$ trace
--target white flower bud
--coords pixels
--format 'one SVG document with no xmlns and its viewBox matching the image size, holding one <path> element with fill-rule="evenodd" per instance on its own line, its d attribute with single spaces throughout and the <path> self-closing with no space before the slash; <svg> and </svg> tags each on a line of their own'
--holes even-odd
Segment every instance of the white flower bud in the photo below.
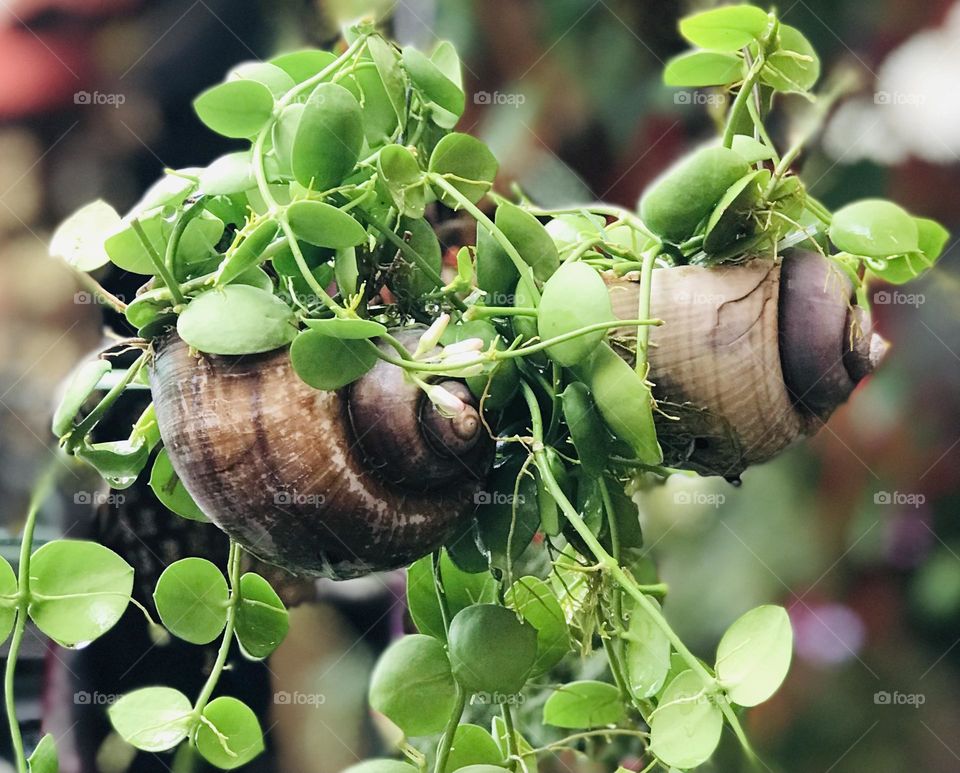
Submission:
<svg viewBox="0 0 960 773">
<path fill-rule="evenodd" d="M 471 338 L 445 346 L 443 350 L 443 359 L 447 360 L 452 356 L 456 356 L 465 353 L 475 353 L 483 350 L 485 346 L 483 339 L 479 338 Z"/>
<path fill-rule="evenodd" d="M 426 385 L 425 390 L 427 396 L 442 415 L 447 418 L 452 418 L 461 412 L 466 409 L 466 404 L 458 397 L 443 387 L 436 385 Z"/>
<path fill-rule="evenodd" d="M 418 359 L 431 350 L 436 346 L 445 331 L 450 320 L 449 314 L 444 313 L 434 321 L 421 337 L 413 355 L 414 359 Z"/>
</svg>

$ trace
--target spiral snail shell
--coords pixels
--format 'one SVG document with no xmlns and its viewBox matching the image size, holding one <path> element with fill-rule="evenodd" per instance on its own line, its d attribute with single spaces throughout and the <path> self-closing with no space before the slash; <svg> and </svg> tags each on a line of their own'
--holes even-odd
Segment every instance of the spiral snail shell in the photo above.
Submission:
<svg viewBox="0 0 960 773">
<path fill-rule="evenodd" d="M 852 282 L 818 253 L 793 250 L 781 260 L 754 259 L 742 264 L 717 267 L 684 266 L 653 272 L 651 315 L 665 322 L 650 332 L 649 375 L 661 412 L 657 417 L 658 436 L 668 464 L 694 470 L 703 474 L 736 478 L 746 467 L 766 461 L 794 442 L 815 433 L 864 376 L 873 371 L 887 347 L 882 338 L 870 330 L 869 312 L 855 305 Z M 623 319 L 636 317 L 640 290 L 634 275 L 621 278 L 607 277 L 614 313 Z M 630 338 L 621 339 L 621 355 L 633 359 Z"/>
<path fill-rule="evenodd" d="M 415 386 L 404 380 L 400 369 L 381 361 L 350 387 L 335 392 L 319 391 L 302 382 L 292 369 L 286 348 L 258 355 L 232 356 L 195 355 L 175 334 L 158 343 L 152 369 L 152 392 L 161 435 L 176 474 L 208 517 L 255 556 L 298 573 L 344 578 L 400 567 L 442 545 L 472 501 L 492 459 L 493 442 L 480 421 L 474 401 L 458 381 L 447 384 L 468 406 L 454 421 L 443 417 Z M 412 348 L 418 335 L 405 331 L 397 336 Z"/>
</svg>

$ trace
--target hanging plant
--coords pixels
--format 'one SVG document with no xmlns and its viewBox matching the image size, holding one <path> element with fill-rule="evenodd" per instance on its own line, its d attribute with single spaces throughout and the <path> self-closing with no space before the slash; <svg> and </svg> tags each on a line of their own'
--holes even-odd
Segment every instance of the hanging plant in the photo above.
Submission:
<svg viewBox="0 0 960 773">
<path fill-rule="evenodd" d="M 407 566 L 409 611 L 419 631 L 388 647 L 373 673 L 369 701 L 404 732 L 400 760 L 373 760 L 356 767 L 366 773 L 535 771 L 539 757 L 572 747 L 611 763 L 631 752 L 665 768 L 693 769 L 711 756 L 727 723 L 751 756 L 738 708 L 757 705 L 775 693 L 789 669 L 793 635 L 785 609 L 762 605 L 728 628 L 713 659 L 695 656 L 660 611 L 668 593 L 645 554 L 637 507 L 629 495 L 675 474 L 738 475 L 815 430 L 877 363 L 886 345 L 869 330 L 867 280 L 908 281 L 935 263 L 948 237 L 942 226 L 881 200 L 856 201 L 833 214 L 810 194 L 792 165 L 810 135 L 785 150 L 772 143 L 763 123 L 779 97 L 794 93 L 824 115 L 841 90 L 813 97 L 820 61 L 801 32 L 758 8 L 740 4 L 683 19 L 680 31 L 696 48 L 666 64 L 666 83 L 687 88 L 714 87 L 730 97 L 722 136 L 676 163 L 642 195 L 637 212 L 600 203 L 552 211 L 492 193 L 498 162 L 481 140 L 453 131 L 465 103 L 459 59 L 448 42 L 428 53 L 394 46 L 366 23 L 352 28 L 337 53 L 307 50 L 237 67 L 193 103 L 208 128 L 245 144 L 206 167 L 171 170 L 123 217 L 102 201 L 83 207 L 57 230 L 50 249 L 82 273 L 110 264 L 146 278 L 136 299 L 125 305 L 88 277 L 84 279 L 138 331 L 133 365 L 115 370 L 113 349 L 78 368 L 52 423 L 64 451 L 89 463 L 116 489 L 128 486 L 147 470 L 157 497 L 177 516 L 214 523 L 232 538 L 227 573 L 196 557 L 175 562 L 159 578 L 153 601 L 171 634 L 198 645 L 221 639 L 217 662 L 197 699 L 158 685 L 123 696 L 108 710 L 115 730 L 131 745 L 155 753 L 188 741 L 212 764 L 229 770 L 263 750 L 262 730 L 252 710 L 234 698 L 213 696 L 235 638 L 246 657 L 267 658 L 287 632 L 286 610 L 265 578 L 239 569 L 243 551 L 298 573 L 342 578 Z M 101 545 L 64 540 L 31 551 L 37 499 L 27 521 L 18 576 L 0 563 L 0 629 L 13 635 L 7 674 L 12 674 L 27 618 L 64 647 L 90 642 L 114 625 L 130 601 L 133 568 Z M 126 438 L 95 443 L 91 434 L 125 388 L 149 386 L 154 400 Z M 429 216 L 446 207 L 476 220 L 477 244 L 460 248 L 455 275 L 443 276 L 440 245 Z M 18 769 L 55 771 L 57 750 L 48 735 L 27 762 L 15 719 L 10 719 Z M 574 661 L 597 650 L 608 666 L 577 679 Z M 464 720 L 466 707 L 482 705 L 495 714 L 490 731 Z"/>
</svg>

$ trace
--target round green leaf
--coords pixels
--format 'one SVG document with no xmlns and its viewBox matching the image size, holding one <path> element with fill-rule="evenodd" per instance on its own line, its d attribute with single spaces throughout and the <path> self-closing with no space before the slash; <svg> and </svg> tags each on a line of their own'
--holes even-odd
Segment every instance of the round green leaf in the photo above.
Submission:
<svg viewBox="0 0 960 773">
<path fill-rule="evenodd" d="M 407 45 L 403 50 L 402 55 L 403 64 L 414 83 L 424 94 L 428 99 L 447 111 L 458 117 L 462 114 L 465 107 L 465 96 L 461 87 L 444 73 L 437 64 L 417 49 Z"/>
<path fill-rule="evenodd" d="M 139 235 L 130 224 L 129 216 L 124 222 L 124 227 L 116 231 L 105 239 L 103 246 L 112 263 L 125 271 L 146 275 L 154 274 L 156 269 Z M 147 240 L 158 255 L 163 256 L 165 249 L 169 225 L 164 219 L 162 212 L 158 210 L 137 216 Z"/>
<path fill-rule="evenodd" d="M 574 332 L 586 326 L 615 320 L 607 286 L 596 270 L 581 262 L 564 263 L 545 284 L 538 310 L 538 329 L 540 338 L 544 340 Z M 596 330 L 550 347 L 546 352 L 553 360 L 567 367 L 574 366 L 589 356 L 605 337 L 607 330 Z"/>
<path fill-rule="evenodd" d="M 603 682 L 586 680 L 573 682 L 563 685 L 550 695 L 543 708 L 543 720 L 545 724 L 563 728 L 576 729 L 583 729 L 616 724 L 624 718 L 625 711 L 617 689 L 614 685 Z"/>
<path fill-rule="evenodd" d="M 282 54 L 272 58 L 269 62 L 284 70 L 297 83 L 303 82 L 316 75 L 336 60 L 336 55 L 331 52 L 315 49 L 303 49 Z"/>
<path fill-rule="evenodd" d="M 439 732 L 444 728 L 456 704 L 457 692 L 447 655 L 442 644 L 435 638 L 423 635 L 408 635 L 391 644 L 381 656 L 372 674 L 369 693 L 369 701 L 372 708 L 387 717 L 408 736 L 421 736 Z"/>
<path fill-rule="evenodd" d="M 200 172 L 200 190 L 204 193 L 210 195 L 222 195 L 240 193 L 254 187 L 256 183 L 249 151 L 241 151 L 226 154 L 216 159 Z"/>
<path fill-rule="evenodd" d="M 354 318 L 330 318 L 328 319 L 307 319 L 303 322 L 310 330 L 318 332 L 328 337 L 352 340 L 362 340 L 375 338 L 388 332 L 386 326 L 373 320 Z"/>
<path fill-rule="evenodd" d="M 250 286 L 234 284 L 204 292 L 192 299 L 177 321 L 177 332 L 186 343 L 200 351 L 210 354 L 230 355 L 249 354 L 267 351 L 289 344 L 297 334 L 296 317 L 285 303 L 269 292 Z"/>
<path fill-rule="evenodd" d="M 14 625 L 17 612 L 16 607 L 17 603 L 18 581 L 16 575 L 8 562 L 0 556 L 0 643 L 4 642 L 10 634 Z"/>
<path fill-rule="evenodd" d="M 501 700 L 520 692 L 529 677 L 537 656 L 537 631 L 529 623 L 519 621 L 515 612 L 497 604 L 478 604 L 464 608 L 452 618 L 448 634 L 449 659 L 453 675 L 463 688 L 472 693 L 485 693 Z"/>
<path fill-rule="evenodd" d="M 775 693 L 785 678 L 791 662 L 793 642 L 793 633 L 788 614 L 784 608 L 774 605 L 763 605 L 747 612 L 731 625 L 723 636 L 718 647 L 716 670 L 718 681 L 727 691 L 732 701 L 743 706 L 754 706 L 765 701 Z"/>
<path fill-rule="evenodd" d="M 230 138 L 248 138 L 257 133 L 271 117 L 274 105 L 274 99 L 270 89 L 261 83 L 251 80 L 233 80 L 216 85 L 200 94 L 193 102 L 194 109 L 201 121 L 215 132 Z"/>
<path fill-rule="evenodd" d="M 298 376 L 309 385 L 317 389 L 326 390 L 336 390 L 354 381 L 373 367 L 377 359 L 376 349 L 364 340 L 355 340 L 334 338 L 313 330 L 308 330 L 299 334 L 294 340 L 290 350 L 291 363 Z"/>
<path fill-rule="evenodd" d="M 919 232 L 917 223 L 904 209 L 889 201 L 877 199 L 865 199 L 845 206 L 834 213 L 829 232 L 830 239 L 839 249 L 857 255 L 872 257 L 886 257 L 919 250 Z"/>
<path fill-rule="evenodd" d="M 366 239 L 366 232 L 363 226 L 347 213 L 327 203 L 310 200 L 303 200 L 292 203 L 288 208 L 286 214 L 291 227 L 298 238 L 317 246 L 338 249 L 359 245 Z"/>
<path fill-rule="evenodd" d="M 532 267 L 535 277 L 542 281 L 548 280 L 559 267 L 559 254 L 556 244 L 544 226 L 532 215 L 514 204 L 504 202 L 498 207 L 495 217 L 495 224 L 504 234 L 517 250 L 523 260 Z"/>
<path fill-rule="evenodd" d="M 781 23 L 779 32 L 780 44 L 777 50 L 769 57 L 761 75 L 764 82 L 780 92 L 806 92 L 814 86 L 820 76 L 820 62 L 815 50 L 805 36 L 797 28 Z"/>
<path fill-rule="evenodd" d="M 260 659 L 268 657 L 282 642 L 286 635 L 289 627 L 289 616 L 284 604 L 266 579 L 256 573 L 245 573 L 240 580 L 240 600 L 237 610 L 236 635 L 244 651 L 253 658 Z"/>
<path fill-rule="evenodd" d="M 411 617 L 419 632 L 446 641 L 446 633 L 436 592 L 432 562 L 432 557 L 428 555 L 414 562 L 407 568 L 407 603 Z M 496 599 L 496 582 L 488 572 L 472 574 L 458 568 L 444 550 L 440 559 L 440 571 L 448 608 L 451 615 L 455 615 L 464 608 L 476 603 L 489 603 Z"/>
<path fill-rule="evenodd" d="M 735 54 L 712 51 L 694 51 L 679 55 L 669 60 L 665 67 L 663 77 L 666 84 L 671 86 L 696 88 L 734 83 L 743 78 L 743 60 Z"/>
<path fill-rule="evenodd" d="M 91 642 L 108 631 L 121 617 L 129 602 L 133 584 L 134 569 L 112 550 L 93 542 L 66 540 L 56 540 L 43 545 L 32 555 L 30 571 L 31 577 L 29 615 L 41 631 L 64 646 L 70 647 Z"/>
<path fill-rule="evenodd" d="M 101 359 L 95 359 L 82 364 L 72 375 L 54 414 L 52 422 L 52 430 L 54 435 L 59 438 L 68 432 L 72 427 L 74 418 L 83 405 L 96 388 L 102 378 L 113 369 L 109 361 Z"/>
<path fill-rule="evenodd" d="M 433 290 L 438 285 L 421 267 L 418 263 L 399 253 L 390 267 L 388 282 L 391 289 L 403 299 L 415 300 Z M 409 235 L 406 240 L 410 248 L 418 254 L 425 263 L 431 267 L 436 275 L 440 274 L 442 259 L 442 250 L 435 231 L 427 220 L 403 217 L 400 221 L 398 231 Z"/>
<path fill-rule="evenodd" d="M 490 733 L 482 727 L 471 724 L 461 724 L 456 729 L 444 773 L 452 773 L 468 766 L 481 765 L 500 765 L 504 760 L 498 745 Z"/>
<path fill-rule="evenodd" d="M 746 47 L 764 34 L 769 21 L 766 13 L 758 7 L 746 4 L 722 6 L 681 19 L 680 32 L 689 41 L 700 47 L 720 51 L 733 51 Z"/>
<path fill-rule="evenodd" d="M 263 735 L 256 714 L 245 704 L 236 698 L 224 696 L 211 701 L 202 712 L 202 721 L 198 723 L 195 738 L 197 749 L 203 758 L 213 765 L 221 769 L 230 770 L 244 765 L 259 755 L 264 749 Z"/>
<path fill-rule="evenodd" d="M 104 249 L 104 240 L 122 226 L 122 219 L 112 207 L 99 199 L 78 210 L 58 226 L 51 239 L 49 250 L 50 256 L 61 258 L 74 268 L 83 271 L 92 271 L 104 265 L 110 260 Z"/>
<path fill-rule="evenodd" d="M 312 92 L 306 103 L 300 118 L 292 147 L 291 166 L 295 179 L 302 185 L 316 191 L 323 191 L 336 186 L 355 168 L 364 139 L 362 111 L 359 102 L 346 88 L 334 83 L 321 83 Z"/>
<path fill-rule="evenodd" d="M 145 466 L 149 456 L 150 449 L 142 438 L 91 444 L 85 443 L 75 450 L 75 455 L 95 468 L 113 489 L 123 489 L 131 486 Z"/>
<path fill-rule="evenodd" d="M 429 171 L 436 174 L 447 176 L 448 182 L 460 192 L 470 202 L 475 203 L 489 191 L 497 172 L 498 162 L 486 145 L 479 140 L 469 135 L 460 133 L 451 133 L 442 138 L 437 144 L 432 152 L 429 164 Z M 458 210 L 460 206 L 458 201 L 445 192 L 438 190 L 437 194 L 446 205 Z"/>
<path fill-rule="evenodd" d="M 693 670 L 686 670 L 671 681 L 650 718 L 650 750 L 666 765 L 682 769 L 694 768 L 709 759 L 718 745 L 723 725 L 723 718 L 720 708 L 707 696 L 702 679 Z"/>
<path fill-rule="evenodd" d="M 406 147 L 394 144 L 382 148 L 378 158 L 378 170 L 381 178 L 386 186 L 394 205 L 403 215 L 413 218 L 423 217 L 426 201 L 425 188 L 423 182 L 424 175 L 416 158 Z"/>
<path fill-rule="evenodd" d="M 192 498 L 185 488 L 171 465 L 166 449 L 161 449 L 154 462 L 150 477 L 149 484 L 154 493 L 163 505 L 177 515 L 187 519 L 202 522 L 208 522 L 209 520 Z"/>
<path fill-rule="evenodd" d="M 930 263 L 935 262 L 941 255 L 950 237 L 950 232 L 939 223 L 931 219 L 914 217 L 918 230 L 919 249 Z"/>
<path fill-rule="evenodd" d="M 203 558 L 191 557 L 177 561 L 166 568 L 159 578 L 153 596 L 156 607 L 163 624 L 172 634 L 193 644 L 206 644 L 217 638 L 226 622 L 229 592 L 223 573 L 211 562 Z"/>
<path fill-rule="evenodd" d="M 191 701 L 182 693 L 170 687 L 147 687 L 124 695 L 108 709 L 109 718 L 115 730 L 126 742 L 139 749 L 150 752 L 161 752 L 173 748 L 188 736 L 196 721 Z"/>
<path fill-rule="evenodd" d="M 742 159 L 748 163 L 755 163 L 761 161 L 768 160 L 773 157 L 773 150 L 765 144 L 751 136 L 738 134 L 733 137 L 731 149 L 739 155 Z M 792 180 L 792 183 L 787 183 L 787 185 L 795 185 L 799 182 L 796 177 L 782 179 L 780 185 L 782 185 L 788 180 Z M 776 190 L 773 198 L 776 198 L 781 192 L 781 190 Z"/>
<path fill-rule="evenodd" d="M 257 82 L 266 86 L 276 98 L 280 98 L 296 85 L 293 79 L 285 70 L 270 62 L 251 61 L 239 64 L 231 70 L 228 76 L 228 80 L 248 80 Z"/>
<path fill-rule="evenodd" d="M 646 698 L 655 695 L 662 689 L 670 669 L 671 659 L 671 647 L 669 639 L 642 606 L 635 604 L 632 609 L 627 637 L 625 661 L 627 673 L 631 688 L 637 697 Z M 647 599 L 658 609 L 660 605 L 654 598 Z"/>
<path fill-rule="evenodd" d="M 564 614 L 559 602 L 548 583 L 532 575 L 518 579 L 511 587 L 505 597 L 506 603 L 520 614 L 537 632 L 537 656 L 531 671 L 531 677 L 535 677 L 548 671 L 562 659 L 570 650 L 570 636 Z"/>
</svg>

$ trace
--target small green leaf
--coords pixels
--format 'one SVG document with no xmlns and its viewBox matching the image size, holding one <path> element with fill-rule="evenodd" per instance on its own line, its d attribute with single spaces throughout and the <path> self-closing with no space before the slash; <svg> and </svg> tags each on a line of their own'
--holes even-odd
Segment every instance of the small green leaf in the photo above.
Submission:
<svg viewBox="0 0 960 773">
<path fill-rule="evenodd" d="M 640 604 L 634 604 L 632 608 L 626 644 L 625 663 L 630 686 L 636 696 L 640 698 L 647 698 L 657 694 L 662 688 L 669 672 L 671 662 L 670 658 L 671 650 L 670 642 L 666 635 Z M 660 606 L 656 600 L 648 597 L 649 601 L 659 610 Z"/>
<path fill-rule="evenodd" d="M 364 137 L 362 110 L 356 98 L 345 87 L 332 83 L 321 83 L 313 91 L 307 101 L 299 121 L 292 149 L 291 160 L 292 171 L 297 182 L 316 191 L 323 191 L 339 185 L 352 171 L 357 162 Z"/>
<path fill-rule="evenodd" d="M 574 332 L 592 324 L 610 322 L 615 319 L 607 286 L 596 270 L 581 261 L 563 264 L 544 285 L 541 301 L 538 310 L 538 329 L 540 337 L 543 341 Z M 577 365 L 591 355 L 605 338 L 607 331 L 600 329 L 551 346 L 546 350 L 551 359 L 566 367 Z"/>
<path fill-rule="evenodd" d="M 336 55 L 331 52 L 315 49 L 303 49 L 282 54 L 272 58 L 269 62 L 285 71 L 297 83 L 301 83 L 318 74 L 336 60 Z"/>
<path fill-rule="evenodd" d="M 194 644 L 206 644 L 217 638 L 226 622 L 229 592 L 223 573 L 211 562 L 203 558 L 189 557 L 170 564 L 162 573 L 157 583 L 153 596 L 158 613 L 165 627 L 177 637 Z"/>
<path fill-rule="evenodd" d="M 447 177 L 448 182 L 473 204 L 481 198 L 490 190 L 498 168 L 498 162 L 486 145 L 479 140 L 469 135 L 460 133 L 451 133 L 441 139 L 432 152 L 429 164 L 429 171 Z M 455 209 L 461 208 L 459 202 L 444 191 L 437 190 L 437 194 L 446 205 Z"/>
<path fill-rule="evenodd" d="M 293 150 L 299 125 L 305 106 L 302 102 L 285 106 L 274 126 L 273 133 L 273 154 L 277 163 L 280 176 L 287 178 L 293 178 L 292 164 Z"/>
<path fill-rule="evenodd" d="M 76 456 L 95 468 L 113 489 L 124 489 L 132 485 L 147 463 L 150 450 L 146 443 L 140 439 L 113 441 L 90 444 L 85 442 L 74 451 Z"/>
<path fill-rule="evenodd" d="M 146 275 L 154 274 L 156 269 L 139 235 L 130 224 L 129 216 L 124 222 L 124 227 L 107 237 L 103 246 L 112 263 L 125 271 Z M 138 216 L 140 225 L 148 241 L 158 255 L 162 257 L 165 251 L 169 225 L 164 219 L 161 211 L 157 210 L 149 213 L 144 213 Z"/>
<path fill-rule="evenodd" d="M 563 685 L 550 695 L 543 707 L 543 720 L 545 724 L 568 729 L 584 729 L 617 724 L 625 717 L 625 711 L 616 686 L 603 682 L 586 680 L 573 682 Z"/>
<path fill-rule="evenodd" d="M 59 769 L 58 753 L 54 736 L 47 732 L 41 739 L 28 758 L 28 767 L 29 773 L 58 773 Z"/>
<path fill-rule="evenodd" d="M 488 731 L 479 726 L 471 724 L 461 724 L 456 728 L 446 765 L 442 773 L 453 773 L 468 767 L 478 765 L 491 766 L 502 766 L 504 757 L 497 743 Z M 471 771 L 471 773 L 483 773 L 480 771 Z"/>
<path fill-rule="evenodd" d="M 374 347 L 366 341 L 334 338 L 312 330 L 308 330 L 299 334 L 293 341 L 290 351 L 291 362 L 295 371 L 304 382 L 318 390 L 336 390 L 352 382 L 370 370 L 378 359 Z"/>
<path fill-rule="evenodd" d="M 537 756 L 529 742 L 514 728 L 513 733 L 513 744 L 509 743 L 509 734 L 502 716 L 493 716 L 491 731 L 505 759 L 514 747 L 518 752 L 521 759 L 519 770 L 523 773 L 538 773 Z M 477 773 L 495 773 L 488 770 Z"/>
<path fill-rule="evenodd" d="M 358 291 L 359 273 L 355 248 L 351 247 L 335 251 L 334 270 L 336 285 L 342 297 L 347 298 L 355 295 Z"/>
<path fill-rule="evenodd" d="M 537 657 L 530 675 L 532 678 L 547 672 L 561 660 L 570 650 L 570 636 L 567 624 L 559 601 L 548 584 L 542 579 L 532 576 L 527 576 L 516 581 L 507 592 L 505 601 L 537 630 Z"/>
<path fill-rule="evenodd" d="M 725 6 L 695 14 L 680 20 L 680 32 L 688 40 L 699 47 L 721 51 L 734 51 L 745 47 L 763 36 L 769 21 L 767 14 L 756 6 L 742 4 Z"/>
<path fill-rule="evenodd" d="M 504 569 L 519 559 L 533 539 L 540 525 L 540 515 L 536 495 L 537 484 L 531 472 L 527 471 L 521 476 L 517 487 L 519 468 L 518 464 L 505 464 L 493 471 L 483 489 L 474 498 L 478 506 L 476 510 L 480 546 L 493 566 Z"/>
<path fill-rule="evenodd" d="M 278 234 L 278 223 L 271 218 L 263 221 L 250 233 L 243 240 L 237 247 L 228 253 L 217 272 L 214 284 L 220 286 L 231 283 L 250 268 L 260 265 L 264 261 L 263 252 Z"/>
<path fill-rule="evenodd" d="M 413 562 L 407 569 L 407 603 L 412 620 L 419 632 L 446 641 L 446 633 L 436 593 L 431 555 Z M 458 568 L 444 550 L 440 559 L 440 571 L 447 603 L 451 617 L 472 604 L 493 602 L 496 598 L 496 582 L 488 572 L 468 573 Z"/>
<path fill-rule="evenodd" d="M 418 769 L 412 764 L 398 760 L 386 758 L 374 758 L 351 765 L 341 773 L 417 773 Z"/>
<path fill-rule="evenodd" d="M 233 80 L 221 83 L 200 94 L 193 102 L 194 109 L 201 121 L 215 132 L 230 138 L 247 138 L 256 134 L 270 118 L 273 110 L 274 100 L 271 90 L 261 83 L 251 80 Z"/>
<path fill-rule="evenodd" d="M 438 283 L 422 269 L 419 263 L 400 253 L 395 259 L 390 268 L 388 282 L 391 290 L 403 300 L 416 301 L 436 288 Z M 398 225 L 397 231 L 404 235 L 409 247 L 420 256 L 423 261 L 432 268 L 436 276 L 440 275 L 442 259 L 442 250 L 436 233 L 428 220 L 402 217 Z"/>
<path fill-rule="evenodd" d="M 465 96 L 461 87 L 444 73 L 437 64 L 417 49 L 408 46 L 403 49 L 402 56 L 403 64 L 417 88 L 421 90 L 428 99 L 455 116 L 460 117 L 465 107 Z"/>
<path fill-rule="evenodd" d="M 161 449 L 156 458 L 150 475 L 149 486 L 163 505 L 177 515 L 186 519 L 201 522 L 209 522 L 209 520 L 186 490 L 172 466 L 166 449 Z"/>
<path fill-rule="evenodd" d="M 71 647 L 93 641 L 108 631 L 120 618 L 128 605 L 133 584 L 133 568 L 112 550 L 93 542 L 66 540 L 55 540 L 40 547 L 32 556 L 29 615 L 41 631 L 62 645 Z"/>
<path fill-rule="evenodd" d="M 7 560 L 0 556 L 0 643 L 4 642 L 10 634 L 13 628 L 17 613 L 17 601 L 18 581 L 16 575 Z"/>
<path fill-rule="evenodd" d="M 352 340 L 372 339 L 387 333 L 387 328 L 382 324 L 373 320 L 354 318 L 331 318 L 327 319 L 307 319 L 303 321 L 307 327 L 328 337 Z"/>
<path fill-rule="evenodd" d="M 731 700 L 740 705 L 750 707 L 763 702 L 773 695 L 783 682 L 789 669 L 792 655 L 793 633 L 788 614 L 783 607 L 772 605 L 764 605 L 751 610 L 743 615 L 728 628 L 718 645 L 716 671 L 718 681 L 727 690 Z"/>
<path fill-rule="evenodd" d="M 427 635 L 408 635 L 392 643 L 382 654 L 375 667 L 370 681 L 369 702 L 371 707 L 387 717 L 407 735 L 413 737 L 433 734 L 443 730 L 457 702 L 457 691 L 446 652 L 440 641 Z"/>
<path fill-rule="evenodd" d="M 830 239 L 839 249 L 852 254 L 873 257 L 887 257 L 919 250 L 919 232 L 917 222 L 904 209 L 889 201 L 877 199 L 866 199 L 847 205 L 835 212 L 829 230 Z"/>
<path fill-rule="evenodd" d="M 189 735 L 196 721 L 191 702 L 183 693 L 168 687 L 149 687 L 136 690 L 123 696 L 108 709 L 110 721 L 117 733 L 129 744 L 144 751 L 159 752 L 173 748 Z"/>
<path fill-rule="evenodd" d="M 495 224 L 513 245 L 526 263 L 532 267 L 535 277 L 544 282 L 551 277 L 559 266 L 559 254 L 555 243 L 546 229 L 533 215 L 513 204 L 505 202 L 498 207 L 495 217 Z"/>
<path fill-rule="evenodd" d="M 256 182 L 252 167 L 251 156 L 248 151 L 240 151 L 226 154 L 216 159 L 200 172 L 200 190 L 204 193 L 210 195 L 223 195 L 240 193 L 254 187 Z"/>
<path fill-rule="evenodd" d="M 289 629 L 289 615 L 282 601 L 266 579 L 256 573 L 246 573 L 240 578 L 239 603 L 237 610 L 236 632 L 237 638 L 246 654 L 255 659 L 267 658 L 282 643 Z"/>
<path fill-rule="evenodd" d="M 83 364 L 73 373 L 53 416 L 52 425 L 53 434 L 59 438 L 66 434 L 73 425 L 73 420 L 88 398 L 95 390 L 101 379 L 113 369 L 109 361 L 101 359 L 94 359 Z"/>
<path fill-rule="evenodd" d="M 605 467 L 609 449 L 609 438 L 588 388 L 582 382 L 571 382 L 561 395 L 561 402 L 564 418 L 579 459 L 584 470 L 589 476 L 599 476 Z"/>
<path fill-rule="evenodd" d="M 227 770 L 231 770 L 244 765 L 259 755 L 264 749 L 264 741 L 261 728 L 255 713 L 244 702 L 232 697 L 224 696 L 211 701 L 203 710 L 202 719 L 197 725 L 195 740 L 197 749 L 205 760 L 216 767 Z"/>
<path fill-rule="evenodd" d="M 753 137 L 746 135 L 738 134 L 733 137 L 732 144 L 732 149 L 745 161 L 751 164 L 773 158 L 773 150 L 763 143 Z M 796 178 L 787 178 L 792 179 L 796 180 Z"/>
<path fill-rule="evenodd" d="M 79 271 L 93 271 L 109 262 L 109 257 L 104 249 L 104 243 L 107 237 L 122 227 L 121 218 L 113 208 L 101 200 L 97 200 L 81 208 L 60 224 L 51 238 L 49 252 L 52 257 L 60 258 Z"/>
<path fill-rule="evenodd" d="M 950 238 L 950 232 L 936 221 L 926 218 L 916 217 L 914 218 L 918 231 L 918 247 L 928 262 L 932 264 L 939 259 Z"/>
<path fill-rule="evenodd" d="M 463 92 L 462 65 L 455 46 L 450 41 L 444 40 L 437 44 L 430 56 L 430 60 L 446 79 L 453 83 Z M 436 125 L 446 130 L 454 129 L 463 111 L 451 111 L 436 104 L 431 111 L 431 117 Z"/>
<path fill-rule="evenodd" d="M 807 92 L 814 86 L 820 76 L 820 61 L 813 47 L 804 35 L 797 28 L 781 23 L 779 32 L 780 42 L 778 49 L 769 57 L 761 75 L 764 82 L 780 92 Z"/>
<path fill-rule="evenodd" d="M 723 725 L 723 718 L 720 708 L 709 698 L 701 677 L 691 670 L 685 670 L 672 680 L 667 687 L 650 719 L 650 750 L 666 765 L 685 770 L 699 765 L 709 759 L 718 745 Z"/>
<path fill-rule="evenodd" d="M 743 60 L 735 54 L 712 51 L 693 51 L 676 56 L 667 62 L 663 73 L 664 83 L 670 86 L 695 88 L 702 87 L 725 85 L 737 82 L 743 77 Z"/>
<path fill-rule="evenodd" d="M 301 200 L 293 203 L 288 207 L 286 213 L 291 227 L 299 239 L 317 246 L 338 249 L 359 245 L 366 239 L 366 232 L 363 226 L 349 214 L 327 203 L 311 200 Z"/>
<path fill-rule="evenodd" d="M 292 77 L 285 70 L 273 63 L 257 61 L 250 61 L 238 65 L 232 69 L 228 75 L 228 80 L 247 80 L 261 83 L 269 89 L 275 98 L 279 98 L 296 85 Z"/>
<path fill-rule="evenodd" d="M 378 158 L 378 170 L 395 206 L 403 215 L 413 218 L 423 217 L 426 201 L 426 193 L 423 179 L 424 175 L 416 158 L 406 147 L 394 144 L 383 147 Z"/>
<path fill-rule="evenodd" d="M 210 354 L 233 355 L 257 353 L 271 350 L 289 344 L 297 334 L 296 317 L 285 303 L 270 293 L 255 287 L 233 284 L 220 289 L 209 290 L 192 299 L 177 321 L 177 332 L 184 341 L 198 350 Z"/>
</svg>

